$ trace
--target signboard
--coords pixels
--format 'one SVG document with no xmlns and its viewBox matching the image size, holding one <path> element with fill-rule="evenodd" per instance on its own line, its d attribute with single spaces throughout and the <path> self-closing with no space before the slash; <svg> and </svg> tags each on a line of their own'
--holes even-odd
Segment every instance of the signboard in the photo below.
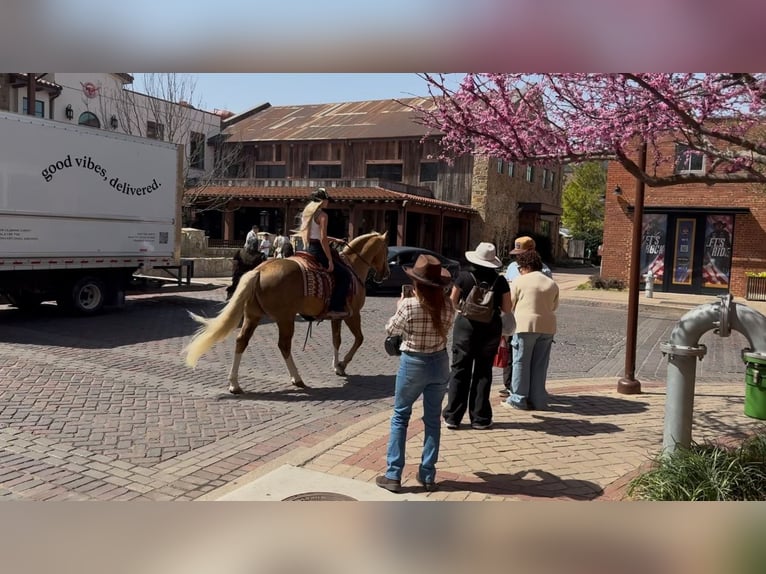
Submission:
<svg viewBox="0 0 766 574">
<path fill-rule="evenodd" d="M 704 287 L 727 289 L 729 287 L 732 252 L 733 215 L 709 215 L 706 219 L 705 238 L 703 258 L 703 283 Z"/>
<path fill-rule="evenodd" d="M 664 275 L 664 259 L 666 238 L 667 218 L 667 214 L 645 214 L 643 218 L 642 227 L 641 268 L 641 277 L 651 270 L 657 282 L 661 281 Z"/>
<path fill-rule="evenodd" d="M 692 285 L 692 273 L 694 261 L 694 240 L 696 225 L 696 219 L 686 218 L 679 218 L 676 222 L 676 231 L 672 283 L 678 285 Z"/>
</svg>

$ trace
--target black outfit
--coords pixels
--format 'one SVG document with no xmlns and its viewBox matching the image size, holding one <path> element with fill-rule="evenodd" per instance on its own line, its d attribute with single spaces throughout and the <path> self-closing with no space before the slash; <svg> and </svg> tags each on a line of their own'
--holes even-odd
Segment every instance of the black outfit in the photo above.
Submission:
<svg viewBox="0 0 766 574">
<path fill-rule="evenodd" d="M 333 257 L 334 269 L 333 273 L 335 281 L 335 286 L 329 304 L 329 312 L 339 311 L 341 312 L 345 311 L 346 301 L 348 291 L 352 279 L 347 267 L 338 257 Z M 312 255 L 325 267 L 329 267 L 329 262 L 322 247 L 321 241 L 312 239 L 310 240 L 306 251 Z"/>
<path fill-rule="evenodd" d="M 490 268 L 475 266 L 472 272 L 462 271 L 454 283 L 461 291 L 460 300 L 464 299 L 475 284 L 472 273 L 478 281 L 493 285 L 495 313 L 490 323 L 482 323 L 469 320 L 458 313 L 454 322 L 452 348 L 452 361 L 447 403 L 442 415 L 447 424 L 459 424 L 467 409 L 472 425 L 487 425 L 492 423 L 492 410 L 490 401 L 493 361 L 500 341 L 502 326 L 500 311 L 503 295 L 510 291 L 508 283 L 499 273 Z"/>
<path fill-rule="evenodd" d="M 265 258 L 262 253 L 256 250 L 250 250 L 242 248 L 237 251 L 233 257 L 232 284 L 226 288 L 227 300 L 231 298 L 237 287 L 242 276 L 247 272 L 253 269 L 265 260 Z"/>
</svg>

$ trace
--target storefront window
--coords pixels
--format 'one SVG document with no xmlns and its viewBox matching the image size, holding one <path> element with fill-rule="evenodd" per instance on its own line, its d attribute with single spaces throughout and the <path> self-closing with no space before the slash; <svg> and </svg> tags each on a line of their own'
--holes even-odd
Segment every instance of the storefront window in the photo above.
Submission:
<svg viewBox="0 0 766 574">
<path fill-rule="evenodd" d="M 729 288 L 732 249 L 733 215 L 709 215 L 706 219 L 705 237 L 703 261 L 703 287 L 720 288 Z"/>
</svg>

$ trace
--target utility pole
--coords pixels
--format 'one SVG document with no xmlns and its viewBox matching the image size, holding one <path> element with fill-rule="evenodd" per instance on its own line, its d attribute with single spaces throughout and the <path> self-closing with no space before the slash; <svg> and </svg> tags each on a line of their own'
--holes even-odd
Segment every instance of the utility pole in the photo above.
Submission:
<svg viewBox="0 0 766 574">
<path fill-rule="evenodd" d="M 619 394 L 641 394 L 641 383 L 635 379 L 636 363 L 636 353 L 638 318 L 640 277 L 640 261 L 644 205 L 645 185 L 641 179 L 637 179 L 635 191 L 635 202 L 633 214 L 633 228 L 631 248 L 628 312 L 624 377 L 618 381 L 617 390 Z M 643 173 L 646 169 L 647 145 L 643 140 L 639 152 L 639 168 Z"/>
</svg>

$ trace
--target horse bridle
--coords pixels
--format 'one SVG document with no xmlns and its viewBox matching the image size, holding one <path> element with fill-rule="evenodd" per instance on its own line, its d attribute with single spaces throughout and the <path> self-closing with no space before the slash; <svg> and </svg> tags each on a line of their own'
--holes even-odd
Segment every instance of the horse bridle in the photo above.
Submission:
<svg viewBox="0 0 766 574">
<path fill-rule="evenodd" d="M 352 246 L 348 242 L 344 240 L 340 240 L 339 243 L 342 243 L 358 256 L 368 267 L 372 269 L 373 267 L 372 263 L 369 262 L 357 249 Z M 364 281 L 361 282 L 364 283 Z"/>
</svg>

